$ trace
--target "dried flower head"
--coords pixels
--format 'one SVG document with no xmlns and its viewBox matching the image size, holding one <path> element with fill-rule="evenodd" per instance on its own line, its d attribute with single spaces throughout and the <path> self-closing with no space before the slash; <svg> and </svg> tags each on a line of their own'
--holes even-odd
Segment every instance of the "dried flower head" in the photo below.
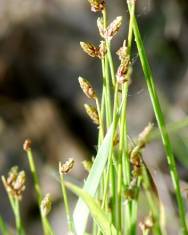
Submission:
<svg viewBox="0 0 188 235">
<path fill-rule="evenodd" d="M 105 29 L 103 20 L 102 18 L 98 18 L 97 20 L 97 24 L 99 31 L 101 37 L 109 41 L 117 34 L 119 30 L 122 23 L 122 16 L 117 16 L 119 17 L 115 17 L 117 18 L 111 22 L 109 26 Z"/>
<path fill-rule="evenodd" d="M 12 196 L 20 200 L 22 199 L 22 195 L 24 190 L 25 190 L 25 183 L 26 179 L 25 172 L 23 171 L 18 172 L 18 167 L 17 166 L 13 167 L 9 171 L 7 179 L 6 180 L 5 176 L 2 176 L 2 180 L 5 188 L 8 194 L 10 193 Z"/>
<path fill-rule="evenodd" d="M 41 206 L 41 212 L 44 217 L 48 215 L 51 210 L 52 204 L 51 196 L 50 194 L 46 194 L 46 195 L 41 202 L 40 208 Z"/>
<path fill-rule="evenodd" d="M 88 98 L 92 99 L 96 99 L 96 93 L 90 83 L 85 79 L 81 77 L 79 77 L 78 80 L 81 88 L 84 93 Z"/>
<path fill-rule="evenodd" d="M 117 34 L 119 30 L 122 23 L 122 16 L 117 16 L 119 17 L 115 17 L 117 18 L 111 22 L 113 23 L 110 23 L 110 24 L 107 28 L 105 32 L 105 38 L 109 41 Z"/>
<path fill-rule="evenodd" d="M 80 42 L 80 45 L 84 52 L 88 54 L 89 56 L 94 57 L 98 57 L 99 49 L 92 44 L 93 43 L 85 42 Z"/>
<path fill-rule="evenodd" d="M 29 139 L 27 139 L 24 141 L 23 148 L 25 151 L 29 151 L 31 149 L 32 141 Z"/>
<path fill-rule="evenodd" d="M 96 108 L 93 106 L 86 104 L 84 105 L 86 112 L 93 122 L 97 125 L 99 125 L 99 116 Z"/>
<path fill-rule="evenodd" d="M 96 12 L 102 11 L 105 7 L 105 1 L 103 0 L 88 0 L 91 6 L 91 11 Z"/>
<path fill-rule="evenodd" d="M 128 49 L 126 45 L 126 40 L 124 40 L 123 45 L 120 49 L 119 47 L 119 50 L 115 53 L 118 55 L 119 59 L 121 62 L 121 63 L 125 60 L 127 60 L 128 54 Z"/>
<path fill-rule="evenodd" d="M 74 159 L 70 158 L 63 164 L 60 162 L 59 163 L 59 173 L 60 175 L 69 173 L 72 168 L 73 168 L 74 164 Z"/>
<path fill-rule="evenodd" d="M 128 76 L 127 76 L 130 64 L 130 60 L 128 55 L 126 58 L 127 59 L 124 59 L 118 68 L 116 75 L 118 83 L 121 84 L 122 84 L 127 81 L 128 81 Z"/>
<path fill-rule="evenodd" d="M 151 123 L 149 123 L 139 135 L 138 139 L 138 143 L 141 148 L 144 147 L 148 140 L 148 138 L 152 130 L 154 125 Z"/>
<path fill-rule="evenodd" d="M 105 41 L 101 41 L 99 47 L 98 55 L 99 59 L 103 59 L 105 56 L 107 52 L 106 44 Z"/>
</svg>

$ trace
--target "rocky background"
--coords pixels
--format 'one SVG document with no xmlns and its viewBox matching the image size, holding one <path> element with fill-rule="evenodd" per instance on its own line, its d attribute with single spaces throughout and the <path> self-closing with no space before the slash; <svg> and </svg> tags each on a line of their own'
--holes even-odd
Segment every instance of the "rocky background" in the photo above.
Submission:
<svg viewBox="0 0 188 235">
<path fill-rule="evenodd" d="M 5 175 L 11 166 L 17 164 L 28 172 L 28 164 L 21 145 L 27 136 L 33 140 L 33 148 L 44 193 L 51 192 L 54 202 L 54 206 L 50 219 L 57 235 L 66 234 L 66 223 L 63 206 L 60 196 L 60 188 L 56 176 L 58 161 L 63 161 L 70 157 L 74 158 L 76 163 L 71 177 L 78 181 L 84 178 L 86 174 L 82 167 L 81 161 L 91 157 L 95 152 L 96 136 L 97 132 L 95 127 L 86 116 L 83 107 L 83 103 L 87 102 L 80 89 L 77 80 L 78 75 L 88 78 L 99 93 L 101 88 L 100 79 L 100 65 L 98 61 L 87 57 L 80 48 L 79 41 L 99 42 L 99 38 L 96 26 L 97 15 L 91 12 L 87 0 L 0 0 L 0 173 Z M 188 2 L 184 0 L 146 0 L 137 2 L 137 15 L 144 41 L 150 60 L 158 88 L 163 108 L 165 112 L 167 121 L 177 121 L 185 118 L 188 111 L 188 13 Z M 130 136 L 135 137 L 149 121 L 155 121 L 151 105 L 145 85 L 136 50 L 134 50 L 133 66 L 135 70 L 129 94 L 128 119 Z M 147 147 L 144 156 L 149 168 L 157 183 L 160 195 L 167 209 L 167 221 L 170 225 L 168 229 L 171 235 L 177 235 L 177 216 L 170 193 L 172 193 L 171 182 L 169 178 L 165 157 L 160 141 L 155 141 Z M 33 191 L 31 177 L 28 173 L 26 190 L 23 202 L 23 211 L 24 221 L 29 235 L 41 235 L 41 228 L 38 219 L 38 212 Z M 187 129 L 185 128 L 172 136 L 180 174 L 183 181 L 182 191 L 187 187 L 186 182 L 188 178 L 188 140 Z M 124 15 L 124 24 L 119 35 L 113 41 L 114 52 L 120 47 L 126 35 L 128 23 L 126 1 L 120 0 L 107 0 L 110 21 L 119 15 Z M 12 214 L 9 208 L 7 196 L 0 183 L 0 213 L 10 225 L 14 225 Z"/>
</svg>

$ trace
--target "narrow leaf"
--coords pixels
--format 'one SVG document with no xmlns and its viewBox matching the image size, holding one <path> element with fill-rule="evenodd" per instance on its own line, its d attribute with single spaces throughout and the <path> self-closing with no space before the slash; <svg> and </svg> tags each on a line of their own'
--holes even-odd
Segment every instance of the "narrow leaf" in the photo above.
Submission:
<svg viewBox="0 0 188 235">
<path fill-rule="evenodd" d="M 99 226 L 101 230 L 104 235 L 117 235 L 117 231 L 113 225 L 108 218 L 107 214 L 101 209 L 99 205 L 93 197 L 92 197 L 86 192 L 82 189 L 68 182 L 66 182 L 65 185 L 79 197 L 83 200 L 89 209 L 90 212 L 97 225 Z M 80 213 L 81 218 L 82 218 L 82 214 Z"/>
<path fill-rule="evenodd" d="M 94 196 L 97 190 L 105 165 L 106 164 L 109 153 L 109 147 L 113 134 L 113 130 L 112 126 L 111 126 L 108 131 L 100 148 L 99 149 L 96 157 L 87 179 L 84 185 L 83 189 L 91 195 Z M 74 224 L 77 235 L 81 235 L 84 234 L 85 228 L 86 226 L 89 213 L 88 209 L 84 202 L 80 199 L 79 199 L 75 208 L 73 215 Z M 80 222 L 80 215 L 82 216 L 82 220 Z"/>
<path fill-rule="evenodd" d="M 115 115 L 112 123 L 108 130 L 106 135 L 98 151 L 89 174 L 86 180 L 83 188 L 85 192 L 87 192 L 92 196 L 94 196 L 97 190 L 104 169 L 107 161 L 110 149 L 111 144 L 112 145 L 113 141 L 113 137 L 115 132 L 122 108 L 122 105 L 124 101 L 123 99 L 122 102 L 118 111 Z M 89 213 L 89 211 L 87 207 L 84 202 L 80 199 L 79 199 L 76 205 L 73 215 L 74 224 L 75 230 L 77 235 L 83 235 L 85 231 L 86 226 Z M 82 220 L 80 220 L 80 215 L 82 216 Z"/>
</svg>

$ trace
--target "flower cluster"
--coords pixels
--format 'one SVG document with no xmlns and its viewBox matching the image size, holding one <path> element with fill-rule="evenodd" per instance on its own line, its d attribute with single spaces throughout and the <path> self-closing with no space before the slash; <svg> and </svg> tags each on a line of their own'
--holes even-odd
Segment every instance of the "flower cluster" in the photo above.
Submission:
<svg viewBox="0 0 188 235">
<path fill-rule="evenodd" d="M 2 176 L 2 180 L 5 188 L 7 192 L 7 193 L 16 198 L 20 200 L 22 199 L 22 195 L 26 187 L 25 185 L 26 179 L 25 172 L 23 171 L 18 172 L 18 168 L 19 167 L 15 166 L 11 168 L 8 174 L 8 176 L 6 179 L 5 176 Z"/>
</svg>

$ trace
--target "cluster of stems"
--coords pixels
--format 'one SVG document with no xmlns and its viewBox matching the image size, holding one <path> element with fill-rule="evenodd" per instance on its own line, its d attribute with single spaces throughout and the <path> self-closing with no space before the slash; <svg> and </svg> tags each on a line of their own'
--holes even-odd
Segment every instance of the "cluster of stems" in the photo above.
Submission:
<svg viewBox="0 0 188 235">
<path fill-rule="evenodd" d="M 105 1 L 96 0 L 90 1 L 92 11 L 101 13 L 101 17 L 96 21 L 103 44 L 103 56 L 100 56 L 101 47 L 96 47 L 91 43 L 81 43 L 81 47 L 89 56 L 101 59 L 102 75 L 101 83 L 102 85 L 102 94 L 100 100 L 90 83 L 86 79 L 80 84 L 82 89 L 88 98 L 92 98 L 97 101 L 96 108 L 92 106 L 91 114 L 86 110 L 91 119 L 98 125 L 99 134 L 98 135 L 98 149 L 100 147 L 106 134 L 111 126 L 113 130 L 113 137 L 109 147 L 109 155 L 97 193 L 97 197 L 101 204 L 101 208 L 105 210 L 109 215 L 112 223 L 120 234 L 130 235 L 137 233 L 138 215 L 138 199 L 140 190 L 143 186 L 149 206 L 150 223 L 142 223 L 141 229 L 143 234 L 148 234 L 151 230 L 154 235 L 165 234 L 165 229 L 160 222 L 160 203 L 155 185 L 149 172 L 142 158 L 142 150 L 147 142 L 145 138 L 140 141 L 142 134 L 138 138 L 138 142 L 131 145 L 128 137 L 127 118 L 127 101 L 132 69 L 131 56 L 132 42 L 135 39 L 149 93 L 158 125 L 160 130 L 161 136 L 167 156 L 168 161 L 178 205 L 181 231 L 184 235 L 188 234 L 187 229 L 185 211 L 182 196 L 180 191 L 179 178 L 177 171 L 172 149 L 164 119 L 151 71 L 142 41 L 135 16 L 135 0 L 127 1 L 129 12 L 129 22 L 128 35 L 121 48 L 117 52 L 120 62 L 119 68 L 115 69 L 111 49 L 111 45 L 114 38 L 118 32 L 122 22 L 122 17 L 117 17 L 112 23 L 108 23 L 107 8 Z M 93 234 L 102 234 L 99 228 L 94 223 L 93 228 Z M 89 88 L 95 96 L 92 97 L 88 95 Z M 116 113 L 120 111 L 120 115 L 118 121 Z M 145 129 L 149 130 L 152 126 L 150 125 Z M 84 89 L 87 83 L 87 89 Z"/>
</svg>

